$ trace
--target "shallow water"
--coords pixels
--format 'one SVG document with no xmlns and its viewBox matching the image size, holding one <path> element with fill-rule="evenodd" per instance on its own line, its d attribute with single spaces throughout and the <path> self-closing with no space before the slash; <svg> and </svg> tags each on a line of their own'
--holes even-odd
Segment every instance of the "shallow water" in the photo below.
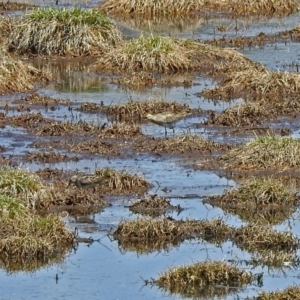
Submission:
<svg viewBox="0 0 300 300">
<path fill-rule="evenodd" d="M 165 299 L 183 299 L 179 295 L 169 295 L 155 287 L 145 286 L 143 279 L 157 278 L 161 272 L 171 267 L 203 261 L 207 259 L 236 261 L 240 266 L 254 273 L 264 272 L 263 287 L 250 285 L 238 293 L 240 299 L 255 295 L 260 291 L 281 289 L 296 282 L 299 274 L 299 269 L 271 270 L 247 266 L 241 261 L 250 259 L 250 254 L 239 249 L 229 241 L 218 247 L 202 240 L 186 241 L 168 251 L 164 251 L 140 254 L 120 248 L 117 241 L 111 241 L 106 235 L 123 220 L 137 218 L 127 207 L 133 197 L 117 197 L 110 199 L 112 205 L 95 214 L 76 218 L 70 216 L 64 220 L 73 230 L 77 226 L 81 237 L 92 237 L 95 241 L 92 245 L 81 244 L 67 256 L 62 264 L 47 266 L 32 273 L 18 272 L 9 275 L 4 269 L 0 269 L 1 290 L 0 299 Z M 91 173 L 97 168 L 108 167 L 142 175 L 153 185 L 149 193 L 168 197 L 173 205 L 179 205 L 185 209 L 178 215 L 175 211 L 167 214 L 177 219 L 193 218 L 198 219 L 209 219 L 221 216 L 228 225 L 239 226 L 244 223 L 236 216 L 226 214 L 220 209 L 203 203 L 205 196 L 219 194 L 237 184 L 232 180 L 210 171 L 195 171 L 189 166 L 199 163 L 203 157 L 193 159 L 154 157 L 145 154 L 125 159 L 116 158 L 107 160 L 99 156 L 84 158 L 76 163 L 41 164 L 24 162 L 22 157 L 27 151 L 31 151 L 30 144 L 39 138 L 28 136 L 24 130 L 7 126 L 1 130 L 1 141 L 6 150 L 3 155 L 10 154 L 17 157 L 16 161 L 24 167 L 32 171 L 48 167 L 66 170 L 79 170 Z M 43 115 L 57 120 L 84 121 L 104 123 L 108 118 L 99 114 L 87 114 L 74 110 L 80 103 L 88 101 L 98 103 L 102 101 L 105 105 L 125 103 L 130 99 L 143 101 L 150 99 L 163 99 L 187 104 L 191 107 L 219 112 L 244 100 L 240 98 L 230 102 L 220 102 L 208 101 L 195 94 L 215 84 L 210 78 L 200 77 L 193 78 L 194 85 L 190 88 L 176 87 L 156 87 L 140 91 L 128 91 L 90 72 L 89 66 L 85 64 L 45 61 L 44 63 L 55 75 L 56 81 L 41 89 L 37 92 L 53 97 L 71 100 L 72 114 L 66 106 L 54 111 L 44 109 L 40 110 Z M 174 32 L 173 35 L 188 38 L 212 39 L 217 37 L 243 35 L 251 36 L 263 31 L 267 33 L 274 33 L 292 28 L 298 24 L 299 13 L 283 19 L 258 20 L 237 20 L 239 31 L 232 30 L 235 20 L 223 18 L 207 20 L 194 28 L 183 28 L 181 33 Z M 242 53 L 254 60 L 263 63 L 269 70 L 293 70 L 289 66 L 298 62 L 299 58 L 298 44 L 294 43 L 281 44 L 279 43 L 262 48 L 244 49 Z M 194 126 L 205 119 L 193 116 L 177 122 L 175 130 L 176 135 L 189 130 L 193 133 L 224 142 L 235 138 L 237 142 L 245 141 L 239 137 L 213 136 L 213 132 Z M 300 236 L 299 212 L 297 211 L 291 218 L 276 227 L 281 230 L 289 228 L 296 234 Z M 142 126 L 143 134 L 157 137 L 164 136 L 164 128 L 148 123 Z M 80 4 L 76 1 L 59 1 L 59 5 L 66 6 L 81 5 L 85 7 L 95 6 L 98 2 L 88 1 Z M 18 99 L 23 95 L 0 96 L 1 107 Z M 123 27 L 123 31 L 129 36 L 136 36 L 140 34 L 140 29 Z M 230 26 L 231 30 L 225 34 L 216 32 L 215 28 L 220 25 Z M 51 6 L 53 1 L 28 1 L 43 6 Z M 157 28 L 159 34 L 168 34 L 170 29 L 164 30 Z M 294 127 L 293 137 L 299 138 L 299 130 Z M 222 299 L 237 299 L 235 294 Z M 9 111 L 10 116 L 19 113 Z M 172 134 L 172 130 L 168 129 L 168 134 Z"/>
</svg>

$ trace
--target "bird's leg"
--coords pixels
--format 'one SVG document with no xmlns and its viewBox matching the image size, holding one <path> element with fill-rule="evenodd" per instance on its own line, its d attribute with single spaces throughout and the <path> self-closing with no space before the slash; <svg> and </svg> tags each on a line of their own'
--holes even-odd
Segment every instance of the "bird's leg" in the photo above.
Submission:
<svg viewBox="0 0 300 300">
<path fill-rule="evenodd" d="M 165 137 L 167 137 L 167 130 L 165 126 Z"/>
</svg>

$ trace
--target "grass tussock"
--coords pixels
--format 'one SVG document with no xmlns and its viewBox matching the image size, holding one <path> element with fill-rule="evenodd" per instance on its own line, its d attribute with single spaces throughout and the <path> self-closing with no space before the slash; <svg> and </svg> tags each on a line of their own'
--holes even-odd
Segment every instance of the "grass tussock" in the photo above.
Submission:
<svg viewBox="0 0 300 300">
<path fill-rule="evenodd" d="M 281 98 L 276 101 L 272 96 L 272 101 L 266 98 L 262 98 L 259 102 L 247 103 L 239 104 L 228 108 L 219 114 L 211 113 L 210 118 L 204 123 L 207 125 L 230 126 L 231 127 L 240 127 L 242 126 L 253 127 L 264 124 L 268 120 L 273 120 L 283 115 L 290 115 L 294 116 L 296 113 L 300 113 L 300 105 L 299 101 L 295 100 L 288 101 L 282 100 L 282 97 L 278 96 Z"/>
<path fill-rule="evenodd" d="M 32 90 L 37 82 L 41 83 L 46 82 L 50 80 L 50 75 L 31 66 L 18 59 L 12 57 L 2 48 L 0 48 L 0 91 L 3 95 L 4 93 L 19 92 L 23 92 L 27 91 Z"/>
<path fill-rule="evenodd" d="M 149 143 L 149 141 L 145 141 L 135 146 L 136 149 L 140 151 L 146 151 L 156 153 L 164 153 L 185 154 L 190 151 L 191 152 L 198 152 L 198 151 L 210 153 L 216 151 L 225 151 L 232 148 L 230 145 L 210 141 L 196 135 L 193 135 L 189 133 L 186 133 L 176 137 L 171 137 L 167 139 L 163 138 L 154 140 Z"/>
<path fill-rule="evenodd" d="M 63 162 L 70 161 L 77 161 L 79 160 L 78 157 L 71 157 L 65 154 L 63 154 L 57 153 L 53 151 L 48 151 L 50 152 L 27 152 L 26 155 L 26 160 L 30 162 L 34 162 L 51 163 Z"/>
<path fill-rule="evenodd" d="M 107 0 L 97 8 L 108 13 L 117 14 L 131 14 L 154 15 L 166 15 L 187 14 L 195 11 L 200 9 L 206 1 L 200 0 L 185 1 L 179 0 L 174 0 L 156 1 L 154 2 L 150 0 L 143 1 L 143 0 L 128 1 L 126 0 Z"/>
<path fill-rule="evenodd" d="M 286 1 L 282 0 L 278 1 L 270 0 L 261 0 L 243 1 L 243 2 L 236 0 L 220 0 L 208 2 L 201 0 L 184 1 L 178 0 L 173 1 L 169 0 L 164 1 L 160 0 L 154 2 L 150 0 L 143 1 L 139 0 L 130 1 L 126 0 L 107 0 L 99 6 L 99 9 L 112 14 L 129 14 L 149 16 L 190 14 L 196 11 L 214 11 L 232 14 L 236 16 L 245 15 L 243 16 L 256 15 L 278 15 L 282 16 L 290 14 L 299 10 L 299 3 L 295 0 L 290 0 Z"/>
<path fill-rule="evenodd" d="M 85 55 L 97 55 L 110 47 L 114 47 L 117 43 L 121 41 L 121 34 L 111 20 L 103 14 L 94 10 L 82 10 L 77 8 L 69 9 L 39 8 L 22 17 L 18 20 L 11 33 L 8 38 L 8 49 L 19 54 L 63 55 L 70 55 L 74 56 Z"/>
<path fill-rule="evenodd" d="M 95 175 L 98 176 L 102 177 L 103 176 L 107 177 L 107 182 L 104 189 L 105 192 L 105 188 L 110 192 L 114 191 L 118 191 L 124 193 L 131 193 L 141 191 L 149 188 L 151 185 L 148 181 L 141 177 L 136 174 L 133 175 L 128 173 L 125 171 L 118 171 L 111 169 L 99 169 L 95 171 Z"/>
<path fill-rule="evenodd" d="M 263 96 L 270 94 L 279 95 L 285 95 L 288 90 L 289 95 L 294 94 L 298 94 L 300 89 L 300 77 L 295 73 L 275 71 L 261 70 L 251 67 L 240 71 L 235 71 L 232 67 L 232 71 L 220 82 L 218 86 L 212 89 L 206 89 L 201 92 L 200 95 L 212 99 L 219 99 L 230 100 L 236 98 L 236 97 Z"/>
<path fill-rule="evenodd" d="M 44 217 L 35 214 L 27 208 L 23 201 L 17 198 L 1 194 L 0 199 L 0 255 L 5 255 L 9 257 L 15 257 L 18 259 L 30 258 L 41 259 L 47 256 L 55 256 L 57 253 L 65 251 L 71 247 L 73 243 L 73 235 L 70 231 L 66 229 L 65 225 L 56 215 L 51 215 Z"/>
<path fill-rule="evenodd" d="M 216 47 L 195 42 L 190 40 L 178 39 L 170 37 L 156 36 L 152 35 L 148 37 L 142 36 L 138 38 L 130 40 L 120 44 L 115 48 L 101 56 L 95 65 L 96 69 L 113 71 L 114 70 L 132 72 L 142 71 L 160 73 L 169 73 L 189 71 L 194 71 L 198 70 L 205 74 L 213 68 L 217 67 L 222 69 L 231 67 L 231 70 L 238 68 L 241 69 L 255 65 L 252 61 L 236 51 L 231 49 L 223 49 Z"/>
<path fill-rule="evenodd" d="M 270 292 L 267 292 L 265 291 L 258 294 L 258 296 L 250 298 L 247 298 L 247 300 L 278 300 L 287 299 L 300 300 L 300 286 L 296 285 L 291 286 L 286 288 L 287 289 Z"/>
<path fill-rule="evenodd" d="M 242 183 L 240 187 L 229 190 L 219 196 L 210 196 L 207 201 L 212 205 L 216 205 L 228 213 L 235 214 L 239 216 L 244 221 L 249 222 L 252 224 L 263 224 L 267 225 L 274 224 L 278 224 L 282 222 L 292 214 L 296 209 L 295 205 L 300 201 L 296 196 L 296 191 L 295 187 L 285 183 L 281 179 L 269 177 L 263 177 L 261 178 L 252 178 Z"/>
<path fill-rule="evenodd" d="M 183 240 L 179 239 L 169 240 L 163 240 L 159 239 L 155 240 L 145 240 L 143 243 L 139 242 L 141 241 L 124 238 L 119 238 L 117 239 L 119 251 L 122 253 L 129 252 L 134 252 L 138 254 L 147 254 L 152 253 L 156 251 L 163 252 L 168 252 L 172 250 L 174 248 L 179 247 Z"/>
<path fill-rule="evenodd" d="M 24 170 L 20 168 L 16 169 L 9 167 L 4 167 L 0 169 L 0 189 L 1 193 L 11 196 L 17 197 L 21 195 L 29 195 L 29 196 L 38 191 L 42 188 L 42 184 L 37 176 Z"/>
<path fill-rule="evenodd" d="M 43 105 L 46 107 L 50 106 L 51 105 L 59 104 L 66 105 L 70 105 L 70 100 L 53 98 L 50 97 L 45 95 L 41 95 L 37 93 L 34 93 L 30 95 L 21 99 L 21 102 L 23 102 L 27 104 L 39 105 Z M 19 99 L 18 101 L 20 101 Z"/>
<path fill-rule="evenodd" d="M 293 190 L 284 183 L 283 183 L 281 179 L 276 178 L 268 177 L 257 178 L 255 177 L 243 183 L 240 187 L 236 188 L 226 191 L 223 195 L 219 196 L 211 196 L 210 201 L 220 204 L 222 208 L 227 206 L 232 207 L 238 207 L 238 206 L 251 208 L 256 207 L 256 208 L 263 207 L 273 207 L 292 206 L 296 204 L 298 200 L 296 196 L 296 190 Z"/>
<path fill-rule="evenodd" d="M 212 243 L 220 243 L 226 241 L 230 236 L 233 230 L 225 224 L 221 219 L 203 220 L 179 220 L 179 221 L 166 218 L 158 220 L 147 218 L 123 221 L 122 221 L 112 235 L 117 239 L 121 239 L 140 240 L 182 240 L 188 238 L 193 238 L 200 237 Z"/>
<path fill-rule="evenodd" d="M 225 169 L 250 170 L 280 170 L 280 171 L 299 168 L 300 162 L 300 144 L 299 140 L 287 137 L 267 136 L 258 137 L 245 144 L 232 149 L 228 153 L 221 156 L 217 159 L 219 166 Z"/>
<path fill-rule="evenodd" d="M 157 217 L 164 214 L 168 211 L 177 211 L 179 212 L 183 210 L 180 206 L 180 205 L 175 206 L 171 205 L 170 201 L 163 197 L 158 196 L 155 194 L 135 202 L 129 206 L 130 211 L 134 213 L 145 215 L 148 215 L 152 217 Z"/>
<path fill-rule="evenodd" d="M 213 286 L 220 286 L 224 289 L 227 287 L 241 287 L 252 282 L 254 277 L 251 272 L 240 270 L 235 266 L 232 266 L 224 262 L 212 261 L 205 261 L 186 266 L 174 267 L 162 273 L 159 278 L 154 281 L 159 287 L 172 293 L 178 293 L 186 296 L 193 297 L 199 295 L 199 290 L 201 291 L 201 295 L 206 294 L 206 290 Z M 212 297 L 216 296 L 221 293 L 224 296 L 222 292 L 217 289 L 212 293 L 207 293 Z"/>
<path fill-rule="evenodd" d="M 286 251 L 291 252 L 295 251 L 298 247 L 299 239 L 290 232 L 288 231 L 283 231 L 279 232 L 268 227 L 263 227 L 259 225 L 247 225 L 236 229 L 232 239 L 241 248 L 253 253 L 269 251 Z"/>
</svg>

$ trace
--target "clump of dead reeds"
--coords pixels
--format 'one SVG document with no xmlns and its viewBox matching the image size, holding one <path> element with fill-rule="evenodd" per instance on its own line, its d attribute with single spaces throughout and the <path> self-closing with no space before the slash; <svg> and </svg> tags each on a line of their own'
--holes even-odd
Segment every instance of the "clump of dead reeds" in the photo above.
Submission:
<svg viewBox="0 0 300 300">
<path fill-rule="evenodd" d="M 136 191 L 148 189 L 151 185 L 148 181 L 141 177 L 136 174 L 133 175 L 128 173 L 125 171 L 118 171 L 111 169 L 108 168 L 104 169 L 99 169 L 95 171 L 95 175 L 98 176 L 102 177 L 103 176 L 107 177 L 107 182 L 105 186 L 108 190 L 116 190 L 123 193 L 130 192 L 134 192 Z"/>
<path fill-rule="evenodd" d="M 257 178 L 255 177 L 243 183 L 240 187 L 232 189 L 219 196 L 211 196 L 210 201 L 219 204 L 223 207 L 229 206 L 230 207 L 239 207 L 237 206 L 246 207 L 265 207 L 270 206 L 274 207 L 291 206 L 295 205 L 297 203 L 296 190 L 291 190 L 282 180 L 277 178 L 267 177 Z"/>
<path fill-rule="evenodd" d="M 201 0 L 184 1 L 180 0 L 174 0 L 156 1 L 154 2 L 150 0 L 143 1 L 143 0 L 128 1 L 126 0 L 107 0 L 97 8 L 108 13 L 117 14 L 131 14 L 154 15 L 166 15 L 187 14 L 195 11 L 200 9 L 204 5 L 205 1 Z"/>
<path fill-rule="evenodd" d="M 165 198 L 167 197 L 161 197 L 155 194 L 145 198 L 139 200 L 134 202 L 134 203 L 129 206 L 130 211 L 134 213 L 145 215 L 148 215 L 152 217 L 157 217 L 166 213 L 166 211 L 178 211 L 178 212 L 182 211 L 182 209 L 179 204 L 178 206 L 171 205 L 170 201 Z"/>
<path fill-rule="evenodd" d="M 213 99 L 220 99 L 229 100 L 238 97 L 246 97 L 258 95 L 263 96 L 269 94 L 280 95 L 284 95 L 288 92 L 289 94 L 298 94 L 300 89 L 300 79 L 298 74 L 294 73 L 275 71 L 261 70 L 251 67 L 240 71 L 236 71 L 232 68 L 231 70 L 219 84 L 216 88 L 203 90 L 200 94 L 205 97 Z"/>
<path fill-rule="evenodd" d="M 55 104 L 59 104 L 68 105 L 70 104 L 70 100 L 66 99 L 62 99 L 52 98 L 48 96 L 39 94 L 38 93 L 34 93 L 21 99 L 20 102 L 24 101 L 26 103 L 39 105 L 43 105 L 47 107 L 47 106 Z"/>
<path fill-rule="evenodd" d="M 220 156 L 217 160 L 220 167 L 226 169 L 249 170 L 285 170 L 298 168 L 300 164 L 300 144 L 299 140 L 287 137 L 269 136 L 261 136 L 263 137 L 258 137 L 243 145 L 235 147 L 226 154 Z"/>
<path fill-rule="evenodd" d="M 216 261 L 205 261 L 186 266 L 174 267 L 162 273 L 158 279 L 154 280 L 154 283 L 160 287 L 172 293 L 177 293 L 191 297 L 199 296 L 199 290 L 201 290 L 201 295 L 206 294 L 205 290 L 212 287 L 221 286 L 225 289 L 228 287 L 241 287 L 252 282 L 254 278 L 251 272 L 240 270 L 235 266 L 230 265 L 224 262 Z M 208 293 L 212 297 L 213 297 L 221 293 L 216 290 L 212 293 Z"/>
<path fill-rule="evenodd" d="M 282 182 L 282 180 L 277 178 L 267 177 L 257 178 L 255 177 L 243 182 L 240 187 L 225 191 L 224 194 L 216 196 L 210 196 L 207 201 L 212 205 L 216 205 L 220 207 L 228 213 L 237 214 L 242 220 L 257 224 L 279 224 L 295 211 L 295 206 L 299 200 L 296 196 L 296 191 L 295 187 Z"/>
<path fill-rule="evenodd" d="M 102 68 L 109 69 L 118 68 L 119 70 L 136 71 L 142 70 L 163 73 L 178 71 L 186 71 L 191 68 L 190 61 L 188 54 L 188 48 L 184 46 L 183 42 L 181 42 L 170 37 L 155 36 L 146 37 L 142 36 L 137 39 L 132 39 L 122 44 L 118 47 L 104 54 L 97 62 L 97 68 Z"/>
<path fill-rule="evenodd" d="M 137 145 L 136 147 L 147 151 L 163 153 L 186 153 L 189 151 L 196 151 L 207 152 L 209 153 L 215 151 L 219 151 L 231 149 L 231 145 L 225 144 L 210 141 L 196 135 L 193 135 L 189 133 L 185 133 L 175 137 L 171 137 L 167 139 L 157 139 L 151 143 L 147 142 L 141 145 Z"/>
<path fill-rule="evenodd" d="M 76 157 L 69 157 L 68 155 L 64 154 L 57 153 L 53 151 L 48 151 L 50 152 L 27 152 L 26 155 L 26 159 L 31 162 L 33 161 L 45 163 L 53 163 L 67 161 L 78 161 L 78 158 Z"/>
<path fill-rule="evenodd" d="M 31 66 L 18 59 L 11 57 L 1 46 L 0 51 L 0 93 L 18 92 L 22 92 L 27 91 L 33 89 L 35 84 L 38 82 L 42 83 L 50 80 L 50 75 L 43 71 L 38 70 Z"/>
<path fill-rule="evenodd" d="M 221 219 L 203 220 L 174 220 L 166 218 L 157 220 L 148 218 L 141 219 L 122 221 L 114 232 L 113 235 L 116 239 L 123 238 L 140 241 L 143 240 L 155 240 L 159 239 L 164 240 L 182 240 L 188 238 L 195 238 L 200 237 L 210 242 L 218 244 L 227 240 L 232 233 L 232 228 L 226 225 Z"/>
<path fill-rule="evenodd" d="M 24 201 L 1 194 L 0 197 L 0 228 L 0 254 L 4 254 L 10 257 L 29 258 L 37 258 L 41 259 L 46 256 L 55 256 L 56 252 L 64 251 L 72 246 L 73 242 L 73 235 L 70 231 L 66 229 L 65 225 L 57 216 L 51 215 L 44 217 L 35 214 L 28 210 L 22 202 Z"/>
<path fill-rule="evenodd" d="M 256 65 L 255 63 L 236 51 L 231 49 L 223 49 L 199 43 L 191 40 L 177 39 L 171 37 L 155 36 L 152 35 L 148 37 L 142 36 L 136 39 L 132 39 L 120 44 L 115 48 L 101 56 L 95 65 L 95 68 L 101 71 L 106 70 L 114 70 L 132 72 L 142 71 L 160 73 L 167 73 L 198 70 L 203 73 L 207 73 L 214 67 L 237 69 L 249 68 Z"/>
<path fill-rule="evenodd" d="M 263 252 L 268 250 L 271 251 L 284 251 L 293 252 L 297 248 L 299 243 L 299 239 L 290 232 L 286 231 L 279 232 L 268 227 L 257 225 L 247 225 L 236 229 L 232 239 L 238 246 L 250 252 Z"/>
<path fill-rule="evenodd" d="M 180 0 L 165 0 L 167 1 L 160 0 L 154 2 L 150 0 L 143 1 L 141 0 L 130 1 L 126 0 L 107 0 L 97 8 L 111 14 L 130 14 L 148 16 L 167 15 L 185 15 L 190 14 L 196 11 L 203 11 L 207 10 L 233 14 L 238 16 L 243 15 L 249 16 L 250 15 L 286 15 L 299 10 L 299 3 L 295 0 L 290 0 L 286 1 L 282 0 L 278 1 L 270 0 L 255 0 L 246 2 L 242 2 L 237 0 L 220 0 L 208 2 L 201 0 L 184 1 Z"/>
<path fill-rule="evenodd" d="M 267 99 L 267 97 L 263 97 L 259 102 L 245 103 L 236 105 L 228 108 L 223 111 L 219 114 L 211 113 L 210 118 L 204 123 L 207 125 L 215 125 L 235 127 L 247 126 L 248 128 L 263 124 L 267 121 L 276 119 L 278 116 L 287 115 L 294 115 L 300 112 L 300 103 L 296 100 L 284 100 L 279 94 L 279 99 Z"/>
<path fill-rule="evenodd" d="M 40 8 L 20 18 L 17 22 L 8 38 L 8 50 L 22 54 L 39 54 L 48 55 L 52 54 L 57 55 L 70 55 L 74 56 L 83 55 L 97 55 L 104 50 L 114 46 L 121 41 L 121 34 L 110 18 L 95 10 L 82 10 L 77 8 L 69 9 Z"/>
<path fill-rule="evenodd" d="M 259 295 L 255 297 L 247 298 L 247 300 L 277 300 L 288 299 L 299 300 L 300 298 L 300 286 L 296 285 L 294 285 L 292 286 L 285 288 L 287 289 L 270 292 L 262 291 L 264 292 L 259 293 Z"/>
<path fill-rule="evenodd" d="M 299 2 L 295 0 L 290 0 L 286 1 L 282 0 L 277 1 L 271 0 L 256 0 L 248 1 L 228 0 L 224 1 L 214 1 L 209 5 L 213 8 L 218 9 L 218 11 L 229 12 L 238 15 L 247 15 L 245 16 L 254 15 L 281 15 L 279 16 L 287 15 L 299 10 Z"/>
<path fill-rule="evenodd" d="M 164 252 L 168 252 L 172 250 L 173 248 L 177 247 L 182 243 L 182 239 L 164 240 L 160 239 L 150 240 L 145 240 L 141 243 L 140 241 L 124 238 L 119 238 L 117 239 L 118 245 L 118 247 L 121 253 L 128 252 L 134 252 L 138 254 L 143 254 L 152 253 L 156 251 Z"/>
<path fill-rule="evenodd" d="M 249 103 L 245 104 L 239 104 L 229 108 L 223 111 L 219 114 L 211 114 L 209 119 L 204 123 L 207 125 L 215 125 L 236 127 L 243 126 L 249 126 L 254 127 L 252 126 L 261 125 L 268 117 L 268 119 L 274 116 L 274 111 L 271 109 L 267 109 L 266 104 L 260 103 Z"/>
</svg>

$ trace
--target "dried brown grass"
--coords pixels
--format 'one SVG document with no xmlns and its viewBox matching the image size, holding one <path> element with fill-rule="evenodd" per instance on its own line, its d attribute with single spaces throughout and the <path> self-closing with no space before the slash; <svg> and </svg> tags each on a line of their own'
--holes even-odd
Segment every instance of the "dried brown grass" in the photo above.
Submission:
<svg viewBox="0 0 300 300">
<path fill-rule="evenodd" d="M 96 69 L 101 71 L 105 70 L 123 72 L 125 71 L 130 73 L 140 71 L 160 73 L 169 73 L 191 71 L 199 71 L 204 74 L 211 72 L 211 68 L 225 69 L 225 68 L 233 70 L 254 67 L 256 64 L 241 54 L 234 50 L 230 49 L 223 49 L 189 40 L 177 39 L 169 37 L 157 36 L 152 36 L 146 37 L 142 36 L 136 39 L 132 39 L 120 44 L 115 48 L 100 57 L 95 65 Z"/>
<path fill-rule="evenodd" d="M 50 75 L 43 71 L 38 70 L 31 66 L 18 59 L 16 59 L 11 56 L 1 47 L 0 50 L 0 93 L 23 92 L 31 90 L 34 88 L 36 83 L 44 83 L 50 81 Z"/>
<path fill-rule="evenodd" d="M 190 265 L 170 268 L 170 269 L 162 273 L 158 279 L 154 280 L 154 283 L 160 287 L 172 293 L 178 293 L 185 296 L 193 297 L 200 296 L 199 289 L 201 292 L 201 298 L 207 294 L 211 297 L 220 296 L 225 296 L 230 291 L 225 289 L 228 287 L 240 287 L 245 285 L 251 283 L 254 277 L 251 272 L 240 270 L 235 266 L 232 266 L 224 262 L 216 261 L 206 261 L 204 262 L 200 262 Z M 209 291 L 211 287 L 216 287 L 213 292 Z M 220 289 L 216 288 L 217 285 Z"/>
<path fill-rule="evenodd" d="M 250 67 L 240 71 L 236 71 L 232 68 L 231 70 L 219 84 L 216 88 L 202 90 L 204 91 L 199 94 L 205 97 L 213 99 L 218 99 L 229 100 L 238 97 L 264 96 L 270 94 L 286 96 L 286 94 L 293 95 L 299 94 L 300 86 L 300 79 L 298 74 L 286 72 L 262 70 L 257 69 L 250 66 Z"/>
<path fill-rule="evenodd" d="M 246 1 L 230 0 L 220 0 L 208 2 L 201 0 L 186 1 L 182 0 L 177 0 L 173 1 L 169 0 L 165 1 L 158 1 L 154 2 L 150 0 L 141 1 L 141 0 L 130 1 L 126 0 L 108 0 L 99 6 L 99 9 L 112 14 L 132 14 L 136 15 L 138 14 L 148 16 L 190 14 L 198 11 L 213 11 L 232 14 L 236 16 L 245 15 L 247 16 L 252 15 L 287 15 L 299 10 L 299 3 L 295 0 L 290 0 L 286 1 L 282 0 L 278 1 L 270 0 L 255 0 L 244 2 Z"/>
<path fill-rule="evenodd" d="M 299 168 L 300 162 L 300 144 L 299 140 L 287 137 L 267 136 L 261 136 L 263 137 L 258 137 L 243 145 L 235 147 L 226 154 L 220 156 L 217 160 L 219 167 L 226 169 L 237 170 L 276 170 L 281 171 Z"/>
<path fill-rule="evenodd" d="M 281 300 L 285 299 L 290 300 L 288 299 L 299 300 L 300 298 L 300 287 L 297 285 L 292 285 L 294 286 L 290 286 L 283 290 L 281 290 L 270 292 L 264 291 L 259 293 L 258 296 L 249 298 L 246 299 L 248 300 Z"/>
<path fill-rule="evenodd" d="M 81 10 L 77 8 L 69 9 L 39 8 L 18 19 L 13 29 L 8 37 L 8 49 L 19 54 L 63 55 L 79 56 L 86 55 L 96 55 L 114 46 L 122 40 L 121 34 L 114 24 L 113 21 L 103 14 L 94 10 Z"/>
</svg>

